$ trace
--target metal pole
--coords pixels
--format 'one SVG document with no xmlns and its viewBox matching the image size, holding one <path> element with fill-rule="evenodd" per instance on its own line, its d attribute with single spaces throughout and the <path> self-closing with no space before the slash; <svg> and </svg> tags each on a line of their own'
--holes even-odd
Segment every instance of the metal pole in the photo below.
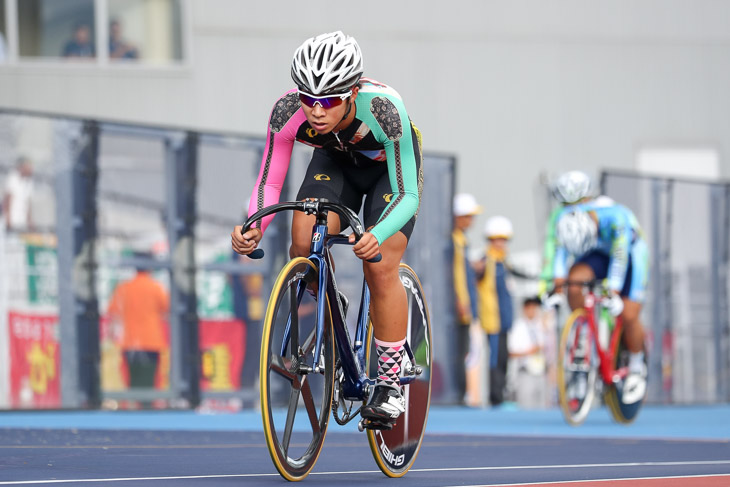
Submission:
<svg viewBox="0 0 730 487">
<path fill-rule="evenodd" d="M 728 381 L 730 377 L 729 370 L 727 366 L 728 340 L 728 296 L 727 292 L 728 238 L 729 227 L 728 203 L 730 186 L 712 185 L 710 189 L 710 215 L 711 247 L 711 275 L 712 283 L 711 290 L 712 296 L 711 300 L 714 344 L 716 378 L 716 402 L 726 401 L 728 394 Z"/>
<path fill-rule="evenodd" d="M 193 133 L 171 133 L 166 137 L 165 144 L 166 155 L 167 223 L 171 261 L 170 298 L 171 364 L 171 389 L 185 401 L 185 406 L 196 407 L 200 402 L 200 363 L 195 266 L 195 240 L 197 169 L 197 135 Z"/>
<path fill-rule="evenodd" d="M 96 291 L 96 273 L 95 244 L 97 236 L 97 215 L 98 139 L 99 129 L 96 122 L 59 121 L 56 126 L 55 139 L 57 173 L 56 184 L 58 231 L 59 293 L 59 322 L 62 365 L 61 371 L 62 403 L 63 407 L 85 407 L 98 408 L 101 402 L 100 379 L 99 315 Z"/>
<path fill-rule="evenodd" d="M 722 302 L 723 302 L 721 319 L 723 347 L 721 356 L 725 359 L 724 368 L 723 383 L 724 393 L 720 399 L 724 401 L 730 401 L 730 386 L 728 383 L 730 380 L 730 286 L 728 281 L 730 277 L 730 184 L 724 185 L 724 220 L 722 225 L 721 236 L 722 262 L 721 268 Z"/>
<path fill-rule="evenodd" d="M 671 311 L 671 241 L 673 186 L 672 180 L 652 179 L 652 248 L 651 257 L 652 263 L 651 278 L 653 290 L 652 317 L 652 322 L 651 326 L 655 331 L 654 335 L 659 339 L 654 341 L 658 346 L 653 354 L 649 350 L 650 372 L 652 376 L 661 378 L 661 392 L 656 395 L 663 395 L 663 402 L 671 402 L 673 382 L 671 376 L 665 377 L 664 363 L 671 363 L 672 358 L 664 355 L 670 351 L 664 349 L 664 337 L 671 337 L 672 332 Z M 662 195 L 666 193 L 664 211 L 662 211 Z"/>
<path fill-rule="evenodd" d="M 654 179 L 651 185 L 652 218 L 651 220 L 653 241 L 651 254 L 652 262 L 651 280 L 654 290 L 653 294 L 654 296 L 652 308 L 652 322 L 651 327 L 658 331 L 664 330 L 663 315 L 662 291 L 661 244 L 661 201 L 662 185 L 660 180 Z M 650 373 L 656 377 L 662 377 L 661 357 L 656 357 L 656 353 L 649 356 L 650 364 Z M 669 397 L 665 396 L 663 402 L 669 402 Z M 660 360 L 657 366 L 657 359 Z M 666 390 L 662 391 L 666 394 Z"/>
</svg>

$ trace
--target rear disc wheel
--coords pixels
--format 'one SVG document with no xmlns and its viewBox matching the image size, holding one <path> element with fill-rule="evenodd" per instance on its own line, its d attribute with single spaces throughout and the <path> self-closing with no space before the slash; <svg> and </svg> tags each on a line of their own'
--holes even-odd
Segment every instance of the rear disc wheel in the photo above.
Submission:
<svg viewBox="0 0 730 487">
<path fill-rule="evenodd" d="M 619 423 L 626 424 L 632 423 L 638 415 L 643 404 L 645 396 L 640 400 L 634 403 L 628 404 L 623 401 L 623 388 L 626 375 L 627 375 L 630 352 L 623 343 L 623 330 L 618 338 L 617 343 L 613 352 L 613 369 L 615 374 L 621 378 L 613 383 L 607 390 L 605 394 L 605 401 L 609 409 L 614 420 Z M 646 349 L 644 352 L 644 366 L 648 368 Z"/>
<path fill-rule="evenodd" d="M 430 403 L 432 369 L 432 348 L 430 320 L 422 286 L 415 272 L 408 265 L 400 264 L 399 275 L 407 294 L 408 312 L 407 342 L 410 346 L 414 356 L 415 364 L 411 363 L 406 353 L 402 365 L 403 375 L 407 375 L 409 370 L 417 366 L 421 368 L 421 374 L 413 377 L 408 384 L 401 386 L 407 408 L 401 415 L 391 430 L 367 429 L 367 435 L 373 457 L 381 471 L 389 477 L 402 477 L 413 465 L 420 449 L 425 431 Z M 367 360 L 370 377 L 374 377 L 377 372 L 377 363 L 372 324 L 368 328 L 368 349 Z"/>
</svg>

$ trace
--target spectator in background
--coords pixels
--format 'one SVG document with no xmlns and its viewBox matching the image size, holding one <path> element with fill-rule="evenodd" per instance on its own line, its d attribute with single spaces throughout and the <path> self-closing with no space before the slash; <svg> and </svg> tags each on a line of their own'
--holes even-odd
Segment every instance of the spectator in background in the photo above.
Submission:
<svg viewBox="0 0 730 487">
<path fill-rule="evenodd" d="M 165 336 L 165 329 L 169 307 L 169 298 L 165 289 L 150 275 L 148 262 L 154 258 L 150 252 L 139 252 L 134 255 L 137 265 L 137 272 L 134 278 L 118 285 L 113 292 L 108 309 L 108 313 L 112 326 L 121 330 L 121 345 L 129 373 L 129 387 L 134 388 L 154 388 L 161 353 L 167 346 Z"/>
<path fill-rule="evenodd" d="M 18 231 L 29 230 L 33 228 L 31 204 L 34 188 L 32 176 L 33 176 L 33 166 L 31 160 L 26 157 L 22 156 L 18 158 L 16 168 L 10 172 L 6 180 L 5 184 L 2 208 L 5 221 L 5 225 L 8 231 Z"/>
<path fill-rule="evenodd" d="M 62 52 L 62 56 L 68 58 L 91 58 L 95 56 L 95 51 L 91 36 L 91 30 L 88 25 L 83 23 L 75 25 L 73 38 L 66 43 Z"/>
<path fill-rule="evenodd" d="M 458 399 L 462 404 L 466 404 L 466 378 L 465 361 L 470 348 L 470 325 L 478 320 L 476 277 L 474 270 L 468 259 L 468 244 L 466 233 L 471 226 L 475 215 L 481 213 L 482 209 L 477 203 L 473 195 L 465 193 L 455 195 L 453 203 L 454 226 L 452 234 L 453 254 L 453 276 L 455 311 L 455 325 L 457 337 L 457 353 L 455 360 Z"/>
<path fill-rule="evenodd" d="M 122 29 L 120 21 L 114 18 L 110 23 L 109 30 L 109 57 L 112 59 L 138 59 L 138 52 L 137 48 L 126 41 L 122 35 Z"/>
<path fill-rule="evenodd" d="M 489 353 L 489 400 L 491 405 L 499 406 L 504 400 L 508 362 L 507 334 L 512 325 L 513 317 L 512 297 L 507 285 L 508 269 L 506 262 L 508 242 L 513 236 L 512 222 L 504 216 L 493 216 L 488 219 L 485 226 L 485 235 L 487 239 L 486 256 L 475 265 L 478 280 L 480 319 L 482 327 L 488 335 Z"/>
<path fill-rule="evenodd" d="M 522 316 L 515 321 L 508 334 L 508 347 L 510 359 L 510 369 L 515 372 L 511 375 L 516 396 L 516 400 L 520 407 L 527 409 L 544 408 L 547 404 L 547 387 L 545 347 L 547 329 L 541 306 L 541 300 L 536 297 L 530 297 L 525 299 L 523 303 Z"/>
</svg>

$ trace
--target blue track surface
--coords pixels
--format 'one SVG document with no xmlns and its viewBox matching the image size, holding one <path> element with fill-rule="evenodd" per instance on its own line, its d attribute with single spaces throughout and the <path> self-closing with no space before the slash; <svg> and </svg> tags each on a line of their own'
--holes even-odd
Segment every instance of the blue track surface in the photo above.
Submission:
<svg viewBox="0 0 730 487">
<path fill-rule="evenodd" d="M 730 405 L 712 406 L 646 406 L 632 425 L 621 425 L 613 422 L 606 408 L 598 408 L 591 412 L 583 426 L 571 427 L 565 423 L 558 409 L 528 411 L 509 408 L 495 409 L 484 409 L 445 407 L 431 407 L 427 433 L 471 434 L 478 435 L 537 435 L 541 436 L 658 438 L 671 439 L 681 438 L 730 440 Z M 251 410 L 238 413 L 202 414 L 191 411 L 64 411 L 0 412 L 0 428 L 33 428 L 120 429 L 137 430 L 262 431 L 259 412 Z M 330 432 L 356 432 L 355 422 L 343 427 L 331 422 Z"/>
<path fill-rule="evenodd" d="M 730 405 L 698 407 L 646 407 L 632 426 L 614 424 L 605 408 L 594 409 L 583 426 L 572 427 L 565 424 L 559 410 L 533 411 L 432 407 L 426 437 L 414 468 L 398 482 L 399 487 L 437 487 L 463 485 L 490 485 L 598 479 L 730 474 Z M 61 412 L 0 412 L 0 485 L 98 485 L 128 483 L 148 485 L 286 485 L 285 481 L 277 474 L 269 457 L 258 412 L 201 414 L 190 411 L 128 412 L 93 412 L 69 411 Z M 331 422 L 323 451 L 312 474 L 303 482 L 315 485 L 373 485 L 388 481 L 374 464 L 364 433 L 358 433 L 354 423 L 342 427 Z"/>
</svg>

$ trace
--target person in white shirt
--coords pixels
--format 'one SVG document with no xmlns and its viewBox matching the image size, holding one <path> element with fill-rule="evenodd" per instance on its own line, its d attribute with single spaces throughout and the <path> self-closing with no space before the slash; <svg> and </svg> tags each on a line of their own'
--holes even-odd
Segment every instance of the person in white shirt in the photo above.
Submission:
<svg viewBox="0 0 730 487">
<path fill-rule="evenodd" d="M 546 364 L 544 351 L 545 341 L 545 325 L 541 311 L 541 301 L 536 296 L 524 299 L 522 316 L 514 322 L 508 334 L 508 347 L 511 364 L 511 368 L 514 372 L 513 379 L 513 387 L 518 405 L 524 409 L 544 408 L 547 404 L 547 387 Z"/>
<path fill-rule="evenodd" d="M 34 188 L 32 176 L 33 172 L 33 167 L 31 161 L 26 157 L 20 157 L 14 170 L 10 172 L 5 182 L 3 202 L 3 215 L 5 224 L 8 231 L 23 231 L 32 229 L 33 225 L 31 211 L 31 202 Z"/>
</svg>

